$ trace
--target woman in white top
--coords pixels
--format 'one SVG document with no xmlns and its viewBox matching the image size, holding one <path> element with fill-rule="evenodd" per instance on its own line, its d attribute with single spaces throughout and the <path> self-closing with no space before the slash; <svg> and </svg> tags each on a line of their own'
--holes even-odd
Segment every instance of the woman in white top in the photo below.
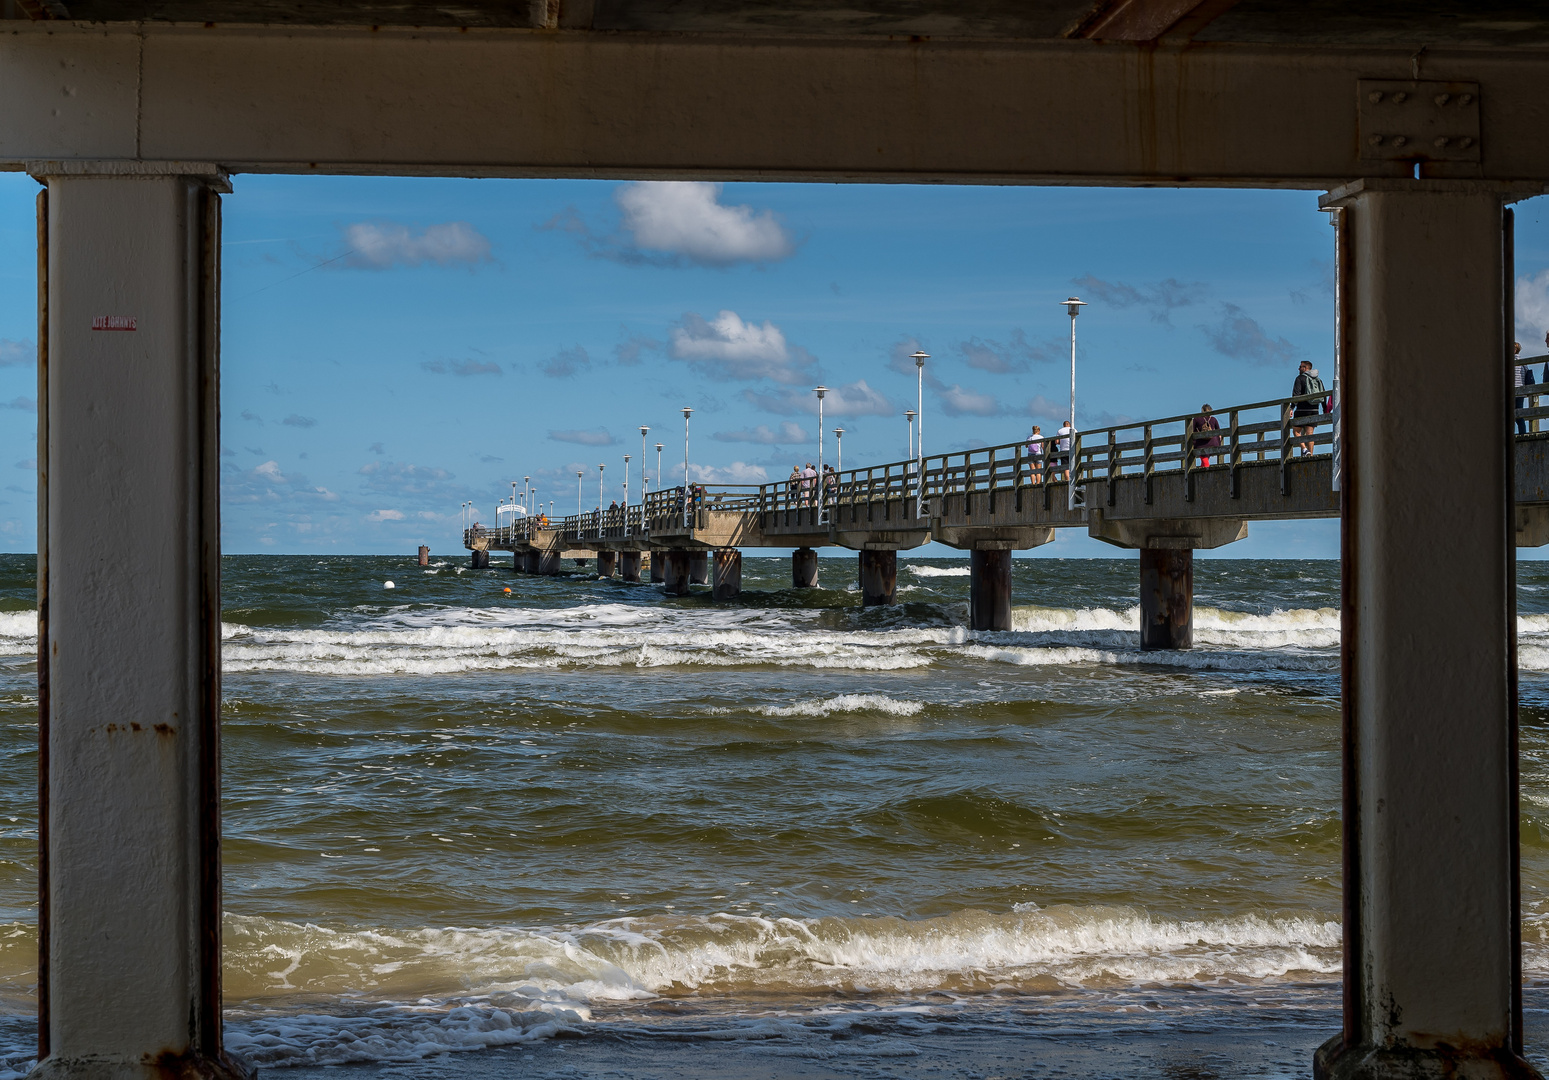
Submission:
<svg viewBox="0 0 1549 1080">
<path fill-rule="evenodd" d="M 1041 434 L 1041 426 L 1033 425 L 1027 444 L 1027 450 L 1031 465 L 1032 484 L 1042 484 L 1044 467 L 1043 454 L 1043 440 Z"/>
</svg>

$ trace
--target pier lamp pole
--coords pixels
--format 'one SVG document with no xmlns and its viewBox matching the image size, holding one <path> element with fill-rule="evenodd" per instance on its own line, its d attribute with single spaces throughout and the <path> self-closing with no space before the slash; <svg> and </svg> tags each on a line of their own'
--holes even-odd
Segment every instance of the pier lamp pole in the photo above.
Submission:
<svg viewBox="0 0 1549 1080">
<path fill-rule="evenodd" d="M 841 427 L 836 427 L 834 431 L 836 437 L 837 457 L 837 471 L 842 472 L 842 436 L 845 430 Z"/>
<path fill-rule="evenodd" d="M 829 389 L 825 386 L 820 385 L 812 389 L 818 400 L 818 413 L 819 441 L 817 471 L 817 504 L 820 523 L 824 518 L 826 499 L 826 486 L 824 468 L 824 425 L 823 421 L 824 399 Z"/>
<path fill-rule="evenodd" d="M 908 427 L 908 446 L 906 460 L 912 461 L 914 457 L 914 422 L 916 414 L 914 410 L 906 410 L 905 415 Z"/>
<path fill-rule="evenodd" d="M 624 474 L 623 489 L 624 494 L 623 503 L 626 511 L 629 505 L 629 467 L 631 456 L 627 454 L 623 455 L 625 470 Z"/>
<path fill-rule="evenodd" d="M 523 503 L 524 511 L 532 505 L 532 492 L 530 488 L 530 476 L 524 476 L 523 483 Z"/>
<path fill-rule="evenodd" d="M 582 485 L 583 471 L 577 470 L 577 490 L 578 494 L 577 507 L 577 516 L 581 515 L 583 511 L 583 504 Z"/>
<path fill-rule="evenodd" d="M 641 425 L 639 429 L 641 436 L 641 452 L 640 456 L 642 475 L 641 486 L 642 506 L 648 489 L 648 478 L 645 472 L 645 467 L 647 459 L 646 452 L 646 436 L 649 430 L 647 426 Z"/>
<path fill-rule="evenodd" d="M 689 475 L 689 422 L 692 411 L 692 407 L 683 407 L 682 412 L 685 422 L 685 453 L 684 464 L 685 468 L 683 489 L 684 493 L 684 519 L 683 523 L 686 529 L 689 524 L 690 502 Z"/>
<path fill-rule="evenodd" d="M 919 424 L 916 441 L 916 452 L 915 456 L 917 464 L 916 481 L 916 519 L 922 516 L 924 478 L 923 471 L 923 371 L 925 360 L 931 357 L 921 349 L 910 355 L 917 365 L 917 407 L 916 414 Z"/>
<path fill-rule="evenodd" d="M 1076 502 L 1077 463 L 1073 460 L 1076 438 L 1076 402 L 1075 385 L 1076 363 L 1076 320 L 1079 313 L 1079 307 L 1088 305 L 1073 296 L 1061 303 L 1067 308 L 1071 322 L 1071 349 L 1069 395 L 1069 416 L 1067 422 L 1069 429 L 1069 440 L 1065 456 L 1068 471 L 1067 495 L 1068 509 L 1075 509 Z"/>
<path fill-rule="evenodd" d="M 516 492 L 516 483 L 513 479 L 511 483 L 512 489 L 512 504 L 515 505 L 517 501 Z M 523 501 L 523 508 L 525 513 L 526 498 L 524 488 Z"/>
<path fill-rule="evenodd" d="M 659 493 L 663 488 L 660 481 L 661 465 L 661 461 L 664 444 L 660 442 L 655 444 L 655 449 L 657 453 L 658 461 L 658 473 L 657 471 Z"/>
<path fill-rule="evenodd" d="M 601 513 L 601 500 L 604 496 L 604 480 L 603 475 L 605 468 L 605 464 L 599 462 L 599 497 L 598 512 Z"/>
</svg>

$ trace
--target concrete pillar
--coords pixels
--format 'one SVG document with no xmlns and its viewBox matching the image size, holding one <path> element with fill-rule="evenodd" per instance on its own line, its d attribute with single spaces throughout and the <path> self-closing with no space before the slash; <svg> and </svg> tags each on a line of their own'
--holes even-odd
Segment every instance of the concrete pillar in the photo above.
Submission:
<svg viewBox="0 0 1549 1080">
<path fill-rule="evenodd" d="M 490 559 L 488 549 L 475 549 L 471 551 L 471 557 L 470 564 L 472 569 L 487 569 L 490 565 Z"/>
<path fill-rule="evenodd" d="M 623 581 L 637 583 L 641 581 L 641 569 L 642 553 L 638 551 L 626 551 L 620 553 L 620 576 Z"/>
<path fill-rule="evenodd" d="M 429 566 L 429 560 L 430 550 L 428 546 L 421 545 L 418 549 L 418 565 L 424 567 Z"/>
<path fill-rule="evenodd" d="M 1140 642 L 1142 650 L 1165 650 L 1188 649 L 1192 647 L 1192 550 L 1187 548 L 1141 548 L 1139 552 L 1140 582 Z"/>
<path fill-rule="evenodd" d="M 537 572 L 542 575 L 553 576 L 560 574 L 563 569 L 563 561 L 561 552 L 557 549 L 542 551 L 539 555 Z"/>
<path fill-rule="evenodd" d="M 666 559 L 667 553 L 661 549 L 653 549 L 649 555 L 649 580 L 653 583 L 661 583 L 665 581 Z"/>
<path fill-rule="evenodd" d="M 1343 506 L 1345 1016 L 1343 1032 L 1319 1048 L 1313 1068 L 1317 1077 L 1538 1077 L 1521 1054 L 1514 605 L 1509 370 L 1512 267 L 1500 196 L 1475 182 L 1390 180 L 1355 183 L 1326 197 L 1325 205 L 1341 206 Z M 1442 414 L 1451 432 L 1467 432 L 1466 445 L 1438 435 L 1433 419 Z"/>
<path fill-rule="evenodd" d="M 970 625 L 973 630 L 1011 630 L 1011 589 L 1012 553 L 1010 549 L 976 549 L 970 552 Z"/>
<path fill-rule="evenodd" d="M 792 583 L 794 588 L 812 588 L 818 586 L 818 555 L 814 549 L 803 547 L 792 552 Z"/>
<path fill-rule="evenodd" d="M 521 551 L 522 565 L 524 572 L 531 574 L 540 574 L 541 554 L 537 549 L 528 548 Z"/>
<path fill-rule="evenodd" d="M 682 549 L 673 549 L 662 554 L 664 592 L 670 595 L 685 595 L 689 592 L 690 576 L 690 553 Z"/>
<path fill-rule="evenodd" d="M 714 552 L 712 589 L 712 597 L 717 600 L 735 599 L 740 593 L 742 572 L 742 554 L 739 549 L 719 549 Z"/>
<path fill-rule="evenodd" d="M 896 598 L 897 554 L 895 550 L 860 550 L 859 555 L 859 582 L 864 606 L 890 605 L 894 603 Z"/>
<path fill-rule="evenodd" d="M 209 176 L 50 176 L 39 200 L 40 346 L 38 419 L 40 776 L 39 1063 L 34 1077 L 239 1077 L 245 1071 L 221 1049 L 220 727 L 219 330 L 220 177 L 211 168 Z"/>
<path fill-rule="evenodd" d="M 709 584 L 709 553 L 704 550 L 694 550 L 689 552 L 689 583 L 702 585 Z"/>
<path fill-rule="evenodd" d="M 597 556 L 597 573 L 600 578 L 613 578 L 617 559 L 617 553 L 610 550 L 600 550 Z"/>
</svg>

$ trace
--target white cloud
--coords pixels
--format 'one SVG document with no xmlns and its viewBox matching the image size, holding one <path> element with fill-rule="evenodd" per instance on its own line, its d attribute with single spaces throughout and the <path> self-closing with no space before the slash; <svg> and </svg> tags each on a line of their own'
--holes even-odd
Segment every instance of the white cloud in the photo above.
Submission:
<svg viewBox="0 0 1549 1080">
<path fill-rule="evenodd" d="M 762 484 L 768 482 L 767 471 L 761 466 L 736 461 L 727 466 L 718 467 L 693 464 L 689 466 L 690 482 L 705 484 Z M 680 464 L 670 471 L 675 475 L 681 477 L 684 467 Z"/>
<path fill-rule="evenodd" d="M 550 430 L 547 437 L 551 440 L 589 446 L 606 446 L 616 444 L 617 440 L 604 428 L 587 430 Z"/>
<path fill-rule="evenodd" d="M 1515 284 L 1516 338 L 1523 344 L 1523 355 L 1538 355 L 1545 336 L 1549 331 L 1549 268 L 1534 275 L 1519 277 Z"/>
<path fill-rule="evenodd" d="M 853 383 L 830 389 L 824 400 L 824 415 L 834 417 L 845 416 L 892 415 L 896 408 L 887 397 L 869 386 L 864 379 Z M 775 414 L 817 413 L 817 398 L 811 391 L 790 389 L 771 392 L 758 392 L 750 389 L 743 392 L 744 399 L 756 407 Z"/>
<path fill-rule="evenodd" d="M 18 366 L 35 363 L 36 358 L 36 348 L 33 342 L 29 340 L 17 340 L 0 338 L 0 367 Z"/>
<path fill-rule="evenodd" d="M 702 265 L 725 266 L 740 262 L 763 263 L 785 259 L 795 252 L 795 242 L 770 210 L 758 212 L 748 205 L 727 206 L 720 202 L 721 184 L 689 181 L 646 182 L 628 184 L 615 191 L 615 199 L 622 212 L 622 225 L 639 249 L 668 253 Z"/>
<path fill-rule="evenodd" d="M 363 269 L 384 270 L 396 266 L 414 267 L 429 262 L 442 266 L 460 263 L 471 265 L 491 260 L 491 242 L 466 222 L 454 222 L 430 226 L 419 232 L 412 231 L 406 226 L 389 222 L 360 222 L 343 227 L 343 237 L 351 252 L 345 261 L 348 265 Z"/>
<path fill-rule="evenodd" d="M 815 441 L 811 432 L 791 421 L 784 421 L 777 430 L 772 430 L 766 425 L 760 425 L 755 428 L 713 433 L 712 438 L 718 441 L 729 442 L 744 442 L 765 445 L 795 445 Z"/>
<path fill-rule="evenodd" d="M 712 380 L 747 380 L 764 379 L 789 384 L 805 381 L 816 359 L 804 349 L 790 346 L 781 330 L 768 320 L 763 323 L 745 322 L 733 311 L 722 309 L 712 321 L 690 312 L 670 332 L 669 353 L 674 359 L 684 360 Z"/>
<path fill-rule="evenodd" d="M 958 384 L 938 390 L 937 395 L 942 404 L 943 410 L 948 416 L 995 416 L 1003 410 L 996 398 L 991 395 L 979 393 L 965 388 Z"/>
<path fill-rule="evenodd" d="M 287 483 L 276 460 L 269 460 L 251 470 L 254 475 L 275 483 Z"/>
<path fill-rule="evenodd" d="M 394 509 L 378 509 L 367 515 L 366 520 L 374 522 L 395 521 L 400 521 L 405 519 L 405 515 L 402 511 Z"/>
</svg>

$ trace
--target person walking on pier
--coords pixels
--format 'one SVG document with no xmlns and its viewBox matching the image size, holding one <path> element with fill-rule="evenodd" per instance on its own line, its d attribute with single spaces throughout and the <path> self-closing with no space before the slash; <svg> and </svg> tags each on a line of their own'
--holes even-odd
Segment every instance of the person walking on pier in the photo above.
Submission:
<svg viewBox="0 0 1549 1080">
<path fill-rule="evenodd" d="M 1041 433 L 1041 426 L 1034 424 L 1027 443 L 1027 451 L 1031 465 L 1031 482 L 1035 485 L 1042 483 L 1044 470 L 1043 451 L 1043 439 Z"/>
<path fill-rule="evenodd" d="M 1295 402 L 1292 408 L 1293 422 L 1292 434 L 1300 440 L 1298 445 L 1304 457 L 1314 454 L 1314 442 L 1312 438 L 1316 421 L 1322 402 L 1318 400 L 1301 400 Z M 1297 398 L 1315 394 L 1324 396 L 1328 391 L 1314 370 L 1310 361 L 1303 360 L 1299 366 L 1299 372 L 1293 384 L 1292 396 Z"/>
<path fill-rule="evenodd" d="M 813 506 L 815 499 L 817 480 L 817 472 L 813 464 L 809 461 L 805 466 L 801 474 L 802 497 L 800 502 L 804 506 Z"/>
<path fill-rule="evenodd" d="M 1075 431 L 1072 420 L 1067 419 L 1057 432 L 1058 437 L 1056 445 L 1058 453 L 1053 460 L 1054 470 L 1062 472 L 1061 478 L 1066 481 L 1070 481 L 1070 462 L 1072 442 Z"/>
<path fill-rule="evenodd" d="M 1531 365 L 1516 363 L 1513 368 L 1514 386 L 1519 391 L 1536 384 Z M 1529 433 L 1530 424 L 1527 418 L 1516 416 L 1515 421 L 1516 435 L 1524 435 Z M 1521 410 L 1529 406 L 1529 396 L 1524 394 L 1514 398 L 1514 410 Z M 1520 358 L 1521 348 L 1520 342 L 1514 342 L 1514 358 Z M 1546 334 L 1546 344 L 1549 344 L 1549 334 Z"/>
<path fill-rule="evenodd" d="M 799 501 L 801 485 L 801 469 L 799 465 L 793 465 L 792 471 L 787 482 L 787 506 L 799 505 Z"/>
<path fill-rule="evenodd" d="M 1207 435 L 1196 435 L 1193 439 L 1193 451 L 1199 456 L 1200 468 L 1210 468 L 1210 450 L 1221 445 L 1222 440 L 1218 433 Z M 1219 422 L 1211 413 L 1211 406 L 1206 403 L 1201 406 L 1201 414 L 1190 422 L 1191 432 L 1219 432 Z"/>
</svg>

